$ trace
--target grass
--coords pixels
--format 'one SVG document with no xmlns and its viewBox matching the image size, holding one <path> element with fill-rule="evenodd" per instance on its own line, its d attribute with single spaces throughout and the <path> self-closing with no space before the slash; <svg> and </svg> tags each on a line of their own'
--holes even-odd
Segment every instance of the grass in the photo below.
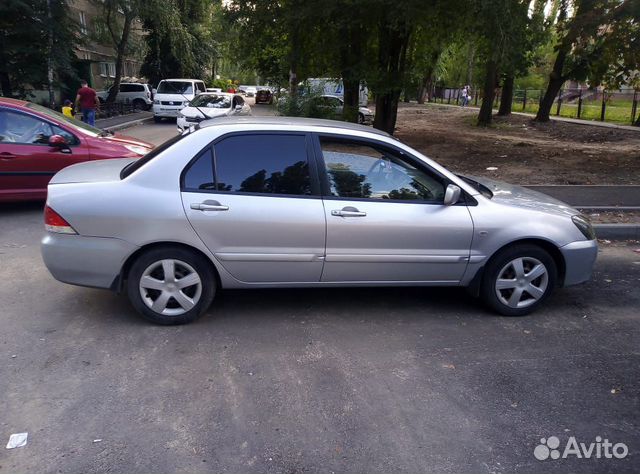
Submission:
<svg viewBox="0 0 640 474">
<path fill-rule="evenodd" d="M 631 116 L 632 106 L 632 100 L 612 100 L 606 103 L 605 116 L 605 121 L 619 124 L 628 125 L 632 124 Z M 601 116 L 601 109 L 602 105 L 600 101 L 586 101 L 582 103 L 580 119 L 587 120 L 594 120 L 599 121 Z M 539 105 L 537 98 L 533 98 L 531 102 L 528 101 L 523 111 L 522 102 L 514 102 L 512 106 L 512 111 L 516 112 L 537 113 Z M 559 116 L 570 118 L 578 118 L 578 103 L 562 103 Z M 557 104 L 554 104 L 551 111 L 551 115 L 557 115 Z M 636 114 L 640 113 L 640 105 Z"/>
</svg>

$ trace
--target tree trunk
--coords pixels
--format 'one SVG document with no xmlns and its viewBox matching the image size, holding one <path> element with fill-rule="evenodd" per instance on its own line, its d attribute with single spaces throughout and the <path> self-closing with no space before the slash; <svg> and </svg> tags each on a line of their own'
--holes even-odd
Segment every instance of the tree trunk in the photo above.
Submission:
<svg viewBox="0 0 640 474">
<path fill-rule="evenodd" d="M 4 43 L 5 39 L 2 31 L 0 31 L 0 88 L 3 96 L 7 97 L 11 97 L 13 92 L 12 90 L 10 77 L 8 72 L 9 68 L 7 59 L 5 51 Z"/>
<path fill-rule="evenodd" d="M 127 12 L 124 18 L 122 33 L 120 38 L 116 45 L 116 53 L 115 76 L 113 84 L 109 92 L 106 102 L 110 104 L 114 102 L 119 91 L 122 75 L 123 64 L 132 24 L 134 17 L 132 13 Z"/>
<path fill-rule="evenodd" d="M 364 44 L 364 31 L 359 23 L 353 21 L 351 22 L 342 22 L 342 26 L 340 30 L 340 34 L 343 39 L 340 48 L 340 70 L 343 83 L 344 97 L 344 105 L 342 115 L 343 120 L 351 122 L 358 122 L 359 112 L 359 98 L 361 73 L 358 67 L 353 67 L 362 59 L 360 58 Z"/>
<path fill-rule="evenodd" d="M 514 78 L 513 74 L 506 74 L 503 80 L 503 85 L 501 94 L 500 105 L 498 115 L 503 116 L 507 116 L 511 114 L 513 96 Z"/>
<path fill-rule="evenodd" d="M 290 65 L 289 72 L 289 91 L 292 97 L 297 97 L 298 89 L 298 84 L 297 71 L 298 67 L 299 45 L 299 32 L 297 27 L 293 27 L 291 35 L 290 46 L 290 54 L 289 61 Z"/>
<path fill-rule="evenodd" d="M 343 120 L 351 122 L 357 122 L 358 120 L 360 81 L 352 79 L 343 79 L 344 97 Z"/>
<path fill-rule="evenodd" d="M 407 25 L 402 25 L 398 28 L 391 28 L 386 21 L 382 21 L 379 26 L 378 67 L 383 77 L 382 81 L 376 86 L 376 111 L 373 126 L 390 134 L 394 134 L 397 116 L 397 109 L 404 79 L 406 64 L 406 56 L 411 32 Z"/>
<path fill-rule="evenodd" d="M 552 106 L 557 95 L 566 79 L 563 75 L 564 66 L 567 54 L 570 50 L 572 40 L 575 35 L 575 31 L 571 30 L 567 34 L 562 42 L 558 51 L 550 77 L 547 89 L 534 120 L 541 122 L 548 122 Z M 566 19 L 567 11 L 566 2 L 560 1 L 559 9 L 560 7 L 559 21 Z"/>
<path fill-rule="evenodd" d="M 497 63 L 495 59 L 490 59 L 487 63 L 487 67 L 484 86 L 482 103 L 478 117 L 478 125 L 482 125 L 485 126 L 490 125 L 492 118 L 492 110 L 495 93 L 495 81 L 497 70 Z"/>
<path fill-rule="evenodd" d="M 473 71 L 474 63 L 475 59 L 476 47 L 475 43 L 470 43 L 468 48 L 467 61 L 467 78 L 466 85 L 471 85 L 473 81 Z"/>
</svg>

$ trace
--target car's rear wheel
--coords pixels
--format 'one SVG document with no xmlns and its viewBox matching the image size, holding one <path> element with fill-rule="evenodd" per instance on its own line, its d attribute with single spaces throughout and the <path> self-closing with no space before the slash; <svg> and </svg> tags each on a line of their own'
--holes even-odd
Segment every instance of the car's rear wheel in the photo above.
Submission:
<svg viewBox="0 0 640 474">
<path fill-rule="evenodd" d="M 359 124 L 363 124 L 365 123 L 365 119 L 363 114 L 361 113 L 359 113 L 358 118 L 358 122 Z"/>
<path fill-rule="evenodd" d="M 135 99 L 132 104 L 134 109 L 141 110 L 146 110 L 147 106 L 147 105 L 144 100 L 140 99 Z"/>
<path fill-rule="evenodd" d="M 520 316 L 528 314 L 537 309 L 550 295 L 556 287 L 557 277 L 557 267 L 555 261 L 548 252 L 538 246 L 529 244 L 517 244 L 502 250 L 492 257 L 486 267 L 481 286 L 481 295 L 484 301 L 493 309 L 502 315 L 511 316 Z"/>
<path fill-rule="evenodd" d="M 178 247 L 164 247 L 153 249 L 140 255 L 131 266 L 128 276 L 127 287 L 129 299 L 138 312 L 146 319 L 157 324 L 170 325 L 190 323 L 200 317 L 209 306 L 215 295 L 216 287 L 216 280 L 210 265 L 194 252 Z"/>
</svg>

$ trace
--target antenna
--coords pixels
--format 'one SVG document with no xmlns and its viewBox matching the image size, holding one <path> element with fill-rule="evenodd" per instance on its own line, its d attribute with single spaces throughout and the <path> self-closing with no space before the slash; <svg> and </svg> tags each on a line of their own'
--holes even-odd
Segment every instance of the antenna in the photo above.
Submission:
<svg viewBox="0 0 640 474">
<path fill-rule="evenodd" d="M 189 104 L 189 106 L 191 106 L 197 109 L 200 114 L 202 114 L 202 115 L 205 120 L 209 118 L 199 107 L 191 104 L 191 100 L 190 100 L 182 93 L 175 88 L 175 87 L 170 80 L 168 83 L 173 90 L 175 92 L 183 97 Z M 194 92 L 194 100 L 196 96 Z M 194 89 L 195 87 L 195 82 L 194 84 Z"/>
</svg>

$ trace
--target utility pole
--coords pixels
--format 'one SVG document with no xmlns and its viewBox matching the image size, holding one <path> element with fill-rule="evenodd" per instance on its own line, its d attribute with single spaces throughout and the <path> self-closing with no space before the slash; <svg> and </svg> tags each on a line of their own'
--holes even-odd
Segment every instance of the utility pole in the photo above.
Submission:
<svg viewBox="0 0 640 474">
<path fill-rule="evenodd" d="M 49 98 L 49 104 L 50 108 L 55 109 L 55 100 L 53 86 L 53 79 L 54 75 L 53 70 L 53 59 L 52 55 L 53 49 L 53 23 L 51 5 L 51 0 L 47 0 L 46 4 L 47 6 L 47 19 L 48 37 L 47 60 L 47 75 Z"/>
</svg>

